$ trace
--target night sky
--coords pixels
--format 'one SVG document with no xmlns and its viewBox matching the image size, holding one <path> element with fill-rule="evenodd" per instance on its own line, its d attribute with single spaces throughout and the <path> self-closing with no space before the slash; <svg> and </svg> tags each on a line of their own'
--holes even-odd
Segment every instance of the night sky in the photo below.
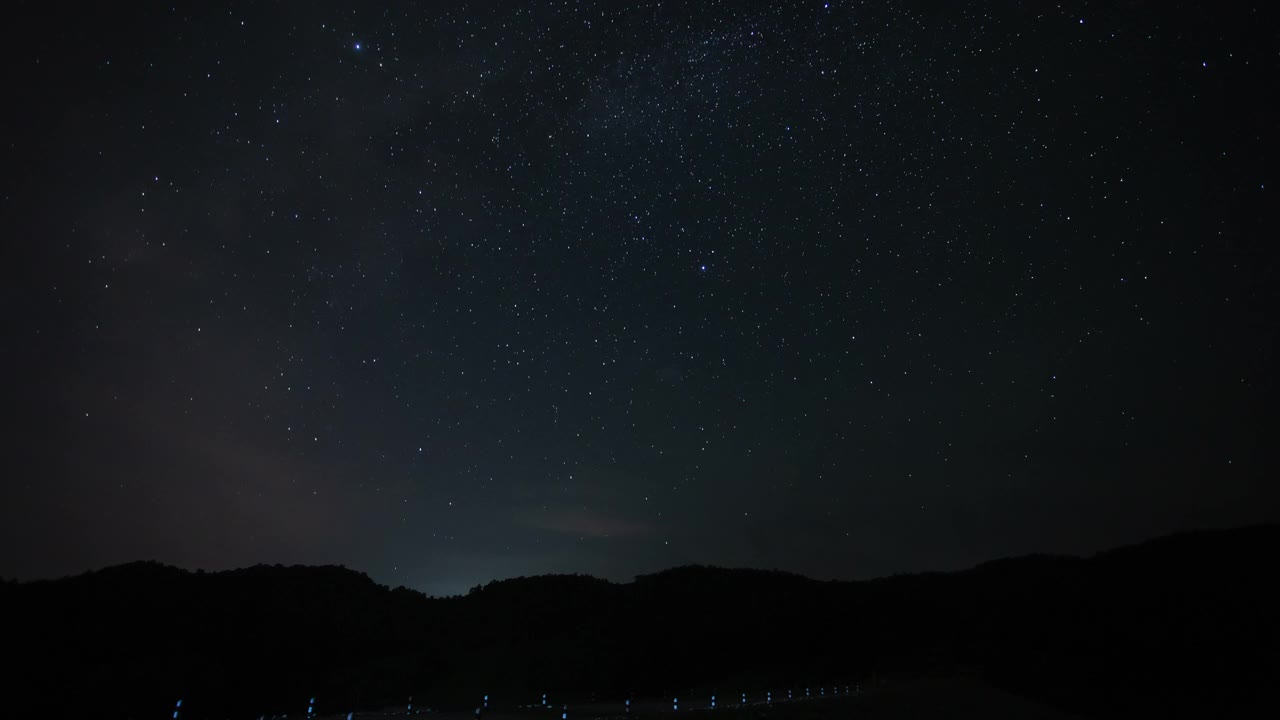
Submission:
<svg viewBox="0 0 1280 720">
<path fill-rule="evenodd" d="M 1276 465 L 1276 141 L 1280 48 L 1268 3 L 1153 2 L 841 2 L 271 3 L 104 6 L 83 15 L 55 3 L 20 3 L 6 33 L 0 221 L 4 252 L 4 470 L 0 493 L 0 577 L 53 577 L 144 558 L 209 570 L 263 563 L 342 563 L 388 584 L 452 594 L 497 577 L 579 571 L 619 580 L 685 563 L 786 569 L 825 579 L 961 568 L 996 557 L 1033 552 L 1088 552 L 1174 530 L 1280 520 Z"/>
</svg>

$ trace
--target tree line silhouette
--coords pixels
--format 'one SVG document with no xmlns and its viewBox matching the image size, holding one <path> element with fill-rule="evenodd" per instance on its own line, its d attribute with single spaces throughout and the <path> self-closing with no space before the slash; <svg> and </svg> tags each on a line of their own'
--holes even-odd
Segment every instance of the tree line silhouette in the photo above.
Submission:
<svg viewBox="0 0 1280 720">
<path fill-rule="evenodd" d="M 185 698 L 183 718 L 244 717 L 299 711 L 301 701 L 317 695 L 318 713 L 396 705 L 412 694 L 422 706 L 468 708 L 485 692 L 507 706 L 535 702 L 546 691 L 562 702 L 678 695 L 684 691 L 838 684 L 889 673 L 977 673 L 993 685 L 1081 714 L 1193 716 L 1276 707 L 1271 692 L 1280 686 L 1277 565 L 1280 525 L 1232 530 L 1185 533 L 1082 558 L 1038 556 L 996 561 L 957 573 L 906 575 L 860 582 L 822 582 L 783 572 L 683 566 L 620 584 L 580 575 L 526 577 L 488 583 L 459 597 L 433 598 L 408 589 L 380 586 L 363 574 L 340 567 L 262 566 L 216 573 L 191 572 L 151 562 L 132 563 L 59 580 L 0 583 L 0 607 L 6 620 L 5 655 L 15 661 L 14 692 L 3 700 L 15 717 L 89 715 L 100 718 L 166 718 L 176 698 Z"/>
</svg>

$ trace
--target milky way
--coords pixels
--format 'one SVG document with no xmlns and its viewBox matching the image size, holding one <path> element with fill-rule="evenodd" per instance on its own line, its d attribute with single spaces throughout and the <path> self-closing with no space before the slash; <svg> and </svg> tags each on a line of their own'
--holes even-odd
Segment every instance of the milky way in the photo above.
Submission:
<svg viewBox="0 0 1280 720">
<path fill-rule="evenodd" d="M 1274 484 L 1274 227 L 1275 33 L 1265 10 L 1184 3 L 621 3 L 319 4 L 112 8 L 81 17 L 27 5 L 21 36 L 8 38 L 2 213 L 6 251 L 6 470 L 0 502 L 0 575 L 44 578 L 141 558 L 212 569 L 261 563 L 343 563 L 388 583 L 448 594 L 499 576 L 583 571 L 616 579 L 684 563 L 781 568 L 824 578 L 954 569 L 1017 552 L 1084 552 L 1177 529 L 1277 519 L 1280 493 Z"/>
</svg>

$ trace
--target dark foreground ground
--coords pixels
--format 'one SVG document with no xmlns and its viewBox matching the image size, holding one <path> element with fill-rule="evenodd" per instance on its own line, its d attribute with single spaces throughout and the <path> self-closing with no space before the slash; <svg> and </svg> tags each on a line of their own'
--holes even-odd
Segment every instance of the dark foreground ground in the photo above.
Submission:
<svg viewBox="0 0 1280 720">
<path fill-rule="evenodd" d="M 408 699 L 453 711 L 441 720 L 466 720 L 485 693 L 493 698 L 485 720 L 561 720 L 554 710 L 518 707 L 549 691 L 552 708 L 568 702 L 568 720 L 622 717 L 622 698 L 635 697 L 634 718 L 671 720 L 671 694 L 687 695 L 679 710 L 686 715 L 707 708 L 712 691 L 722 695 L 715 715 L 761 717 L 1053 717 L 1046 707 L 1098 718 L 1280 717 L 1280 615 L 1274 558 L 1280 556 L 1280 525 L 1180 534 L 1083 558 L 1034 556 L 996 561 L 959 573 L 901 576 L 861 582 L 822 582 L 778 572 L 684 566 L 619 584 L 584 576 L 548 576 L 497 581 L 455 598 L 431 598 L 404 588 L 387 588 L 348 568 L 263 566 L 208 574 L 142 562 L 55 581 L 0 582 L 0 616 L 12 619 L 4 639 L 9 656 L 22 659 L 9 674 L 1 717 L 33 717 L 55 702 L 62 717 L 138 720 L 170 717 L 177 698 L 184 698 L 180 720 L 245 720 L 274 715 L 304 716 L 310 696 L 323 718 L 392 706 L 403 716 Z M 796 705 L 729 707 L 745 691 L 757 702 L 771 686 L 780 701 L 791 686 L 863 682 L 863 698 Z"/>
</svg>

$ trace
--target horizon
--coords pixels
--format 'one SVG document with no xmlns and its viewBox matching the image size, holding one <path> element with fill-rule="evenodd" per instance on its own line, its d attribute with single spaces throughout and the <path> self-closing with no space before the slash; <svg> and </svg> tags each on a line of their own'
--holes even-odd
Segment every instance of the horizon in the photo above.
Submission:
<svg viewBox="0 0 1280 720">
<path fill-rule="evenodd" d="M 333 563 L 297 564 L 264 562 L 225 568 L 184 567 L 153 559 L 139 559 L 52 577 L 12 578 L 0 576 L 0 580 L 21 583 L 60 581 L 134 565 L 154 565 L 193 574 L 232 573 L 260 568 L 303 569 L 341 569 L 367 578 L 377 586 L 389 589 L 403 588 L 417 592 L 429 598 L 465 597 L 473 591 L 491 584 L 523 579 L 559 577 L 586 577 L 618 585 L 634 584 L 642 578 L 680 570 L 699 570 L 786 575 L 813 582 L 861 583 L 911 576 L 960 574 L 991 564 L 1014 560 L 1049 558 L 1087 560 L 1110 552 L 1134 548 L 1177 538 L 1238 532 L 1267 528 L 1280 528 L 1280 523 L 1267 522 L 1227 527 L 1193 527 L 1082 553 L 1032 552 L 989 558 L 967 566 L 950 569 L 927 569 L 873 576 L 818 578 L 780 568 L 714 565 L 701 563 L 682 564 L 636 574 L 628 579 L 605 577 L 583 572 L 555 571 L 498 577 L 475 583 L 455 592 L 434 593 L 415 586 L 386 583 L 360 568 Z"/>
</svg>

